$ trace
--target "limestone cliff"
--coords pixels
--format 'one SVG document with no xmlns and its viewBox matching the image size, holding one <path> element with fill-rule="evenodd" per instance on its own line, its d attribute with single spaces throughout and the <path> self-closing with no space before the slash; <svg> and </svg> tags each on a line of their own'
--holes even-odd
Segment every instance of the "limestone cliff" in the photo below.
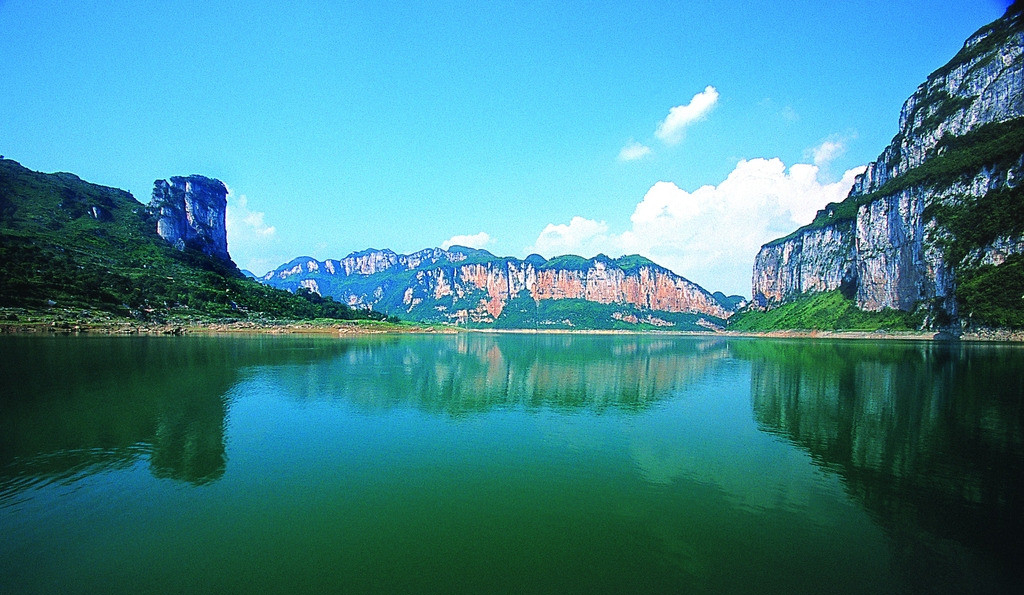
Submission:
<svg viewBox="0 0 1024 595">
<path fill-rule="evenodd" d="M 319 261 L 307 257 L 296 259 L 261 278 L 267 284 L 295 291 L 302 287 L 354 306 L 367 307 L 416 319 L 464 323 L 562 327 L 585 326 L 612 327 L 637 324 L 659 327 L 717 327 L 737 309 L 735 301 L 717 298 L 699 286 L 646 259 L 635 256 L 613 259 L 600 255 L 590 260 L 570 255 L 547 260 L 535 255 L 526 259 L 500 258 L 485 251 L 454 247 L 448 250 L 429 249 L 403 256 L 388 250 L 365 250 L 338 260 Z M 588 310 L 585 304 L 600 305 Z"/>
<path fill-rule="evenodd" d="M 949 63 L 932 73 L 902 107 L 897 136 L 856 181 L 846 201 L 827 205 L 810 225 L 762 247 L 755 261 L 752 282 L 753 304 L 769 308 L 803 294 L 840 289 L 865 310 L 926 308 L 932 319 L 955 321 L 964 305 L 958 294 L 958 280 L 980 264 L 1001 264 L 1024 248 L 1024 226 L 1013 213 L 1021 200 L 1018 186 L 1024 167 L 1024 9 L 1018 1 L 1000 19 L 976 32 Z"/>
<path fill-rule="evenodd" d="M 180 250 L 189 247 L 225 261 L 231 261 L 227 249 L 226 226 L 226 202 L 227 188 L 221 181 L 198 175 L 185 177 L 176 176 L 166 180 L 155 180 L 150 208 L 157 218 L 157 234 Z"/>
</svg>

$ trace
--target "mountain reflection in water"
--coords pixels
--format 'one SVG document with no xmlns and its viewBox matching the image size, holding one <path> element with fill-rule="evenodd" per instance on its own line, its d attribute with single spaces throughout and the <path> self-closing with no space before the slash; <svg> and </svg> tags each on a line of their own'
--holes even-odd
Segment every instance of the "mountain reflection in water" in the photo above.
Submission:
<svg viewBox="0 0 1024 595">
<path fill-rule="evenodd" d="M 219 479 L 226 469 L 225 426 L 230 390 L 245 374 L 264 376 L 298 400 L 336 401 L 367 412 L 407 407 L 456 417 L 503 407 L 636 411 L 664 398 L 728 354 L 723 340 L 689 342 L 682 348 L 673 340 L 638 337 L 631 341 L 606 337 L 582 342 L 567 335 L 521 337 L 455 336 L 342 340 L 296 337 L 177 338 L 159 337 L 11 337 L 1 344 L 0 370 L 4 395 L 0 403 L 0 496 L 34 484 L 68 480 L 86 474 L 132 466 L 140 457 L 147 457 L 153 475 L 201 485 Z"/>
<path fill-rule="evenodd" d="M 411 340 L 400 338 L 387 342 L 352 342 L 343 354 L 332 360 L 285 366 L 274 369 L 271 381 L 279 384 L 298 399 L 339 401 L 366 412 L 411 407 L 427 412 L 458 416 L 500 408 L 520 407 L 565 410 L 586 409 L 599 412 L 610 407 L 620 411 L 638 411 L 669 397 L 684 385 L 702 377 L 711 365 L 729 356 L 724 339 L 682 342 L 652 337 L 576 337 L 569 335 L 497 335 L 464 334 L 455 336 L 423 337 Z"/>
<path fill-rule="evenodd" d="M 957 544 L 966 544 L 1004 561 L 1005 567 L 1024 579 L 1019 563 L 1024 557 L 1024 374 L 1019 346 L 930 343 L 882 344 L 851 342 L 761 341 L 734 344 L 735 354 L 752 362 L 751 393 L 755 419 L 762 430 L 780 435 L 809 452 L 817 464 L 842 476 L 849 493 L 879 520 L 895 540 L 898 557 L 918 579 L 942 584 L 953 569 L 941 562 Z"/>
<path fill-rule="evenodd" d="M 222 398 L 237 376 L 231 350 L 210 349 L 208 345 L 188 341 L 174 342 L 153 338 L 32 338 L 16 337 L 5 340 L 0 371 L 4 388 L 0 428 L 0 480 L 5 490 L 18 483 L 60 481 L 111 468 L 125 468 L 147 455 L 154 475 L 201 484 L 218 479 L 225 469 L 224 422 L 227 405 Z"/>
<path fill-rule="evenodd" d="M 834 581 L 837 591 L 974 593 L 1011 592 L 1024 580 L 1019 564 L 1024 549 L 1024 350 L 1018 346 L 893 342 L 778 340 L 652 335 L 465 335 L 338 338 L 291 336 L 183 337 L 0 337 L 0 524 L 11 538 L 0 549 L 1 574 L 46 593 L 50 577 L 64 572 L 88 591 L 137 592 L 136 585 L 171 585 L 184 592 L 206 580 L 247 593 L 266 580 L 280 588 L 319 571 L 323 583 L 301 590 L 320 593 L 339 576 L 376 591 L 492 592 L 527 575 L 533 587 L 645 586 L 649 592 L 723 591 L 817 592 L 820 579 Z M 46 558 L 57 542 L 75 555 Z M 403 573 L 412 560 L 433 571 Z M 459 556 L 475 561 L 461 568 L 448 565 Z"/>
</svg>

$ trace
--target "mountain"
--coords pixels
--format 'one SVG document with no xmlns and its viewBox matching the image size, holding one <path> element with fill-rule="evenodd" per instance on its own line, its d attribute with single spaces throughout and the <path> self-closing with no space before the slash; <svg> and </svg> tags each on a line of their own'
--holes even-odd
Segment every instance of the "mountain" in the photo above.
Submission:
<svg viewBox="0 0 1024 595">
<path fill-rule="evenodd" d="M 523 259 L 496 256 L 488 251 L 455 246 L 448 249 L 433 248 L 406 255 L 387 250 L 364 250 L 337 260 L 320 261 L 307 257 L 297 258 L 262 276 L 263 283 L 297 292 L 301 287 L 355 307 L 366 307 L 414 320 L 507 328 L 647 328 L 696 329 L 721 328 L 743 300 L 740 296 L 712 295 L 704 289 L 643 257 L 629 256 L 613 259 L 600 255 L 590 259 L 569 255 L 547 260 L 535 254 Z"/>
<path fill-rule="evenodd" d="M 126 191 L 89 183 L 70 173 L 47 174 L 28 170 L 13 160 L 0 158 L 0 307 L 45 310 L 50 308 L 95 311 L 156 321 L 167 316 L 200 317 L 356 318 L 379 314 L 353 311 L 350 307 L 307 294 L 299 295 L 273 289 L 244 277 L 228 255 L 224 221 L 226 189 L 222 182 L 201 176 L 176 177 L 155 182 L 153 203 L 144 206 Z"/>
<path fill-rule="evenodd" d="M 232 262 L 227 249 L 226 224 L 227 187 L 221 181 L 197 175 L 185 177 L 173 177 L 168 180 L 156 180 L 149 210 L 157 217 L 156 225 L 157 234 L 180 250 L 190 247 L 225 262 Z"/>
<path fill-rule="evenodd" d="M 877 160 L 868 166 L 844 201 L 827 205 L 810 224 L 761 247 L 753 267 L 752 305 L 767 311 L 800 301 L 810 310 L 817 306 L 806 300 L 833 301 L 838 307 L 870 312 L 905 312 L 907 323 L 930 328 L 1024 327 L 1024 197 L 1021 183 L 1024 165 L 1024 5 L 1018 1 L 998 20 L 975 32 L 951 61 L 931 74 L 905 103 L 899 116 L 899 131 Z M 752 320 L 740 315 L 735 323 Z"/>
</svg>

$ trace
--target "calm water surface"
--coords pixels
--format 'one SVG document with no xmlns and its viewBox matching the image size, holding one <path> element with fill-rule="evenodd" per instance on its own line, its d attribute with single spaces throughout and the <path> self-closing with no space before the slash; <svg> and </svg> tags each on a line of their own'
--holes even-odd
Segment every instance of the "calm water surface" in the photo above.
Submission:
<svg viewBox="0 0 1024 595">
<path fill-rule="evenodd" d="M 1024 350 L 1020 346 L 772 340 L 640 336 L 472 335 L 345 339 L 297 337 L 0 337 L 0 593 L 298 592 L 302 593 L 1015 593 L 1024 588 Z"/>
</svg>

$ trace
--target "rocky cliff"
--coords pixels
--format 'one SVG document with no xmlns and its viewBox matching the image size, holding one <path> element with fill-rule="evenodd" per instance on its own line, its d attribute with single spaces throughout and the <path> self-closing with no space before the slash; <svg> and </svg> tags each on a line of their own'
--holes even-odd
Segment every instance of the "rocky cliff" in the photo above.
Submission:
<svg viewBox="0 0 1024 595">
<path fill-rule="evenodd" d="M 226 226 L 226 200 L 227 188 L 221 181 L 198 175 L 193 175 L 186 177 L 173 177 L 168 180 L 155 180 L 150 207 L 157 217 L 157 234 L 180 250 L 189 247 L 225 261 L 231 261 L 227 249 Z"/>
<path fill-rule="evenodd" d="M 847 199 L 823 208 L 811 224 L 762 247 L 755 261 L 752 283 L 753 304 L 767 309 L 807 293 L 840 290 L 864 310 L 925 308 L 929 320 L 950 321 L 971 317 L 976 307 L 960 312 L 971 299 L 961 291 L 964 280 L 977 276 L 977 266 L 1004 264 L 1024 249 L 1024 218 L 1019 217 L 1021 200 L 1019 184 L 1024 167 L 1024 9 L 1019 1 L 1000 19 L 976 32 L 949 63 L 932 73 L 902 107 L 897 136 L 856 181 Z"/>
<path fill-rule="evenodd" d="M 354 253 L 342 259 L 319 261 L 308 257 L 296 259 L 261 278 L 267 284 L 294 291 L 305 288 L 353 306 L 366 307 L 421 320 L 534 327 L 609 327 L 639 325 L 662 327 L 706 328 L 720 326 L 736 309 L 735 300 L 718 298 L 691 282 L 646 259 L 636 256 L 613 259 L 600 255 L 591 260 L 569 255 L 547 260 L 535 254 L 525 259 L 499 258 L 486 251 L 455 247 L 449 250 L 429 249 L 403 256 L 388 250 L 370 250 Z"/>
</svg>

